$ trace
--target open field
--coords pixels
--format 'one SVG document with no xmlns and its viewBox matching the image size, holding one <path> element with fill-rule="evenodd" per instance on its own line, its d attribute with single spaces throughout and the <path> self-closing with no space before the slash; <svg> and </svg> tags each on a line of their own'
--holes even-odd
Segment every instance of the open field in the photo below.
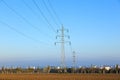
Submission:
<svg viewBox="0 0 120 80">
<path fill-rule="evenodd" d="M 120 80 L 120 74 L 0 74 L 0 80 Z"/>
</svg>

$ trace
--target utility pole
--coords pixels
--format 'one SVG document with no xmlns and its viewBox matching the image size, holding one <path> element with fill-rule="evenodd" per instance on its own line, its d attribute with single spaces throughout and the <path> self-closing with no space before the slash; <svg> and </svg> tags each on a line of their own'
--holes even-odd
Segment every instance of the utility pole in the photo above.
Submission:
<svg viewBox="0 0 120 80">
<path fill-rule="evenodd" d="M 61 34 L 56 36 L 56 40 L 59 36 L 60 37 L 60 41 L 58 42 L 55 42 L 55 46 L 56 44 L 57 43 L 61 43 L 61 70 L 62 68 L 63 72 L 67 72 L 66 68 L 65 57 L 65 45 L 64 47 L 65 43 L 67 43 L 71 44 L 70 41 L 65 41 L 65 37 L 71 38 L 69 36 L 64 34 L 65 30 L 67 32 L 69 31 L 63 27 L 63 26 L 62 24 L 62 28 L 58 30 L 57 31 L 57 32 L 61 32 Z"/>
</svg>

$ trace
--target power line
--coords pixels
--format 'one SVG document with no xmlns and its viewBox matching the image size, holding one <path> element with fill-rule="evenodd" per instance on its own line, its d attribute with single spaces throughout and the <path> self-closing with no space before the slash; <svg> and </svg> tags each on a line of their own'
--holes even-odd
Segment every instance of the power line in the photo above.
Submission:
<svg viewBox="0 0 120 80">
<path fill-rule="evenodd" d="M 39 41 L 23 33 L 13 27 L 8 24 L 3 22 L 4 21 L 0 21 L 0 23 L 4 25 L 10 29 L 14 31 L 23 36 L 36 42 L 40 42 Z"/>
<path fill-rule="evenodd" d="M 27 4 L 25 0 L 22 0 L 23 2 L 32 12 L 36 14 L 32 8 Z"/>
<path fill-rule="evenodd" d="M 48 28 L 51 28 L 56 34 L 56 31 L 52 25 L 50 23 L 42 11 L 38 5 L 35 0 L 32 0 L 35 5 L 36 6 L 38 10 L 41 14 L 45 20 L 49 25 L 50 27 Z"/>
<path fill-rule="evenodd" d="M 44 33 L 37 27 L 36 27 L 31 23 L 23 16 L 16 11 L 16 10 L 11 7 L 3 0 L 1 0 L 7 7 L 17 15 L 22 19 L 33 28 L 37 30 L 42 33 Z M 44 35 L 46 35 L 45 33 Z"/>
<path fill-rule="evenodd" d="M 32 11 L 31 12 L 37 16 L 37 18 L 40 17 L 28 4 L 25 0 L 22 0 L 25 5 L 25 7 L 26 5 L 28 9 Z M 51 36 L 45 33 L 43 34 L 51 38 Z M 43 33 L 43 32 L 42 31 L 42 33 Z"/>
<path fill-rule="evenodd" d="M 51 16 L 51 17 L 56 25 L 56 26 L 60 27 L 59 26 L 51 12 L 44 0 L 42 0 L 43 3 L 47 10 Z"/>
<path fill-rule="evenodd" d="M 53 7 L 49 0 L 48 1 L 49 5 L 51 8 L 51 9 L 55 15 L 57 19 L 61 26 L 62 24 L 62 23 L 59 17 Z"/>
</svg>

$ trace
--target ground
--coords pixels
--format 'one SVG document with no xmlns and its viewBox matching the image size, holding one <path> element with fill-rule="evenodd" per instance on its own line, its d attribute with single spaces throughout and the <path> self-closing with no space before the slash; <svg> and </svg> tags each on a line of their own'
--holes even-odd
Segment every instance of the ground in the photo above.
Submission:
<svg viewBox="0 0 120 80">
<path fill-rule="evenodd" d="M 69 74 L 65 73 L 67 74 L 0 74 L 0 80 L 120 80 L 120 74 Z"/>
</svg>

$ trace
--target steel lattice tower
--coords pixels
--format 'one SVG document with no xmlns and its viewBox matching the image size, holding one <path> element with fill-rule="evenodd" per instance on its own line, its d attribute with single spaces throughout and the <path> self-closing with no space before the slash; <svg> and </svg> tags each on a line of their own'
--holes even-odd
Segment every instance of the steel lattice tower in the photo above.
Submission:
<svg viewBox="0 0 120 80">
<path fill-rule="evenodd" d="M 73 52 L 73 73 L 75 73 L 76 69 L 76 54 L 74 50 Z"/>
<path fill-rule="evenodd" d="M 70 41 L 65 41 L 65 37 L 69 37 L 68 38 L 70 37 L 64 34 L 65 30 L 67 32 L 69 31 L 63 27 L 63 26 L 62 24 L 62 28 L 58 30 L 57 31 L 57 32 L 61 32 L 61 34 L 56 36 L 56 38 L 60 37 L 60 42 L 55 42 L 55 45 L 57 43 L 61 43 L 61 69 L 63 69 L 65 73 L 66 72 L 67 72 L 66 68 L 65 57 L 65 43 L 67 43 L 67 42 L 71 44 Z"/>
</svg>

